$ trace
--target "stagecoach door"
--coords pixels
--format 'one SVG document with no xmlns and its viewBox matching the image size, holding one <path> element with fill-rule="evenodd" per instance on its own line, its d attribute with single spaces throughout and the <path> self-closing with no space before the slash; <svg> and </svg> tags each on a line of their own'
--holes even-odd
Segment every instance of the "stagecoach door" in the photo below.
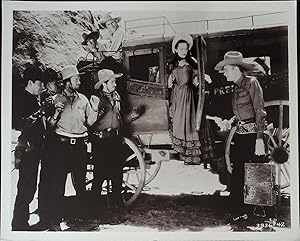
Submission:
<svg viewBox="0 0 300 241">
<path fill-rule="evenodd" d="M 124 65 L 127 75 L 127 89 L 129 102 L 131 106 L 143 106 L 144 112 L 140 118 L 131 123 L 131 132 L 140 134 L 145 133 L 163 132 L 168 131 L 169 123 L 169 115 L 168 111 L 169 107 L 168 99 L 167 78 L 167 57 L 166 55 L 167 51 L 166 46 L 157 44 L 153 44 L 149 45 L 141 45 L 130 48 L 125 48 L 124 53 Z"/>
</svg>

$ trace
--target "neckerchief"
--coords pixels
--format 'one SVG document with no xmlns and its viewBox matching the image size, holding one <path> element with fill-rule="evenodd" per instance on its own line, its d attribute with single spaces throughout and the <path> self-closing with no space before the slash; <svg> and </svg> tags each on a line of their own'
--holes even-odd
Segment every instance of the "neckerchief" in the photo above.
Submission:
<svg viewBox="0 0 300 241">
<path fill-rule="evenodd" d="M 113 109 L 115 112 L 119 112 L 120 110 L 120 98 L 119 94 L 115 91 L 111 93 L 103 92 L 106 97 L 107 95 L 107 99 L 108 98 L 110 102 L 113 107 Z"/>
</svg>

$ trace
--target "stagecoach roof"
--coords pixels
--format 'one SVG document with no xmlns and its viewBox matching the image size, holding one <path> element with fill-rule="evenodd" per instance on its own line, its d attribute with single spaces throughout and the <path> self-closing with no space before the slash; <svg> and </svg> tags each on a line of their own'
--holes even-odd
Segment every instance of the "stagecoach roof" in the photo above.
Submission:
<svg viewBox="0 0 300 241">
<path fill-rule="evenodd" d="M 206 34 L 192 34 L 190 35 L 194 38 L 200 35 L 205 39 L 222 37 L 233 36 L 243 35 L 258 34 L 274 34 L 285 35 L 287 34 L 288 26 L 279 26 L 275 27 L 272 27 L 256 29 L 242 29 L 230 31 L 226 31 L 210 33 Z M 133 39 L 129 39 L 124 42 L 123 46 L 125 50 L 134 48 L 138 46 L 142 46 L 146 47 L 149 46 L 156 47 L 163 46 L 170 43 L 173 39 L 175 35 L 171 36 L 162 36 L 149 38 L 142 37 Z"/>
</svg>

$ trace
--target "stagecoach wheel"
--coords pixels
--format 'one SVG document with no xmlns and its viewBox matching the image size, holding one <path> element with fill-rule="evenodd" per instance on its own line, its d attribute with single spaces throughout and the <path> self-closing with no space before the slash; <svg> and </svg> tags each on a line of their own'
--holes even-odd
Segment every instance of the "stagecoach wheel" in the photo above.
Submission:
<svg viewBox="0 0 300 241">
<path fill-rule="evenodd" d="M 288 101 L 284 100 L 277 100 L 273 101 L 265 102 L 265 106 L 267 113 L 269 107 L 273 107 L 278 108 L 279 115 L 277 120 L 273 121 L 277 123 L 274 126 L 274 123 L 269 123 L 264 134 L 265 134 L 267 141 L 267 155 L 277 166 L 280 171 L 281 175 L 278 175 L 277 181 L 280 185 L 280 188 L 283 189 L 290 186 L 289 160 L 289 154 L 290 150 L 289 143 L 289 127 L 283 129 L 283 122 L 285 117 L 284 114 L 284 107 L 288 108 Z M 232 171 L 232 163 L 230 159 L 231 153 L 232 148 L 234 144 L 233 139 L 234 134 L 236 130 L 236 127 L 233 127 L 230 132 L 226 140 L 225 153 L 225 158 L 227 170 L 231 175 Z M 278 127 L 273 127 L 276 126 L 278 122 Z"/>
<path fill-rule="evenodd" d="M 124 138 L 125 150 L 125 161 L 123 169 L 123 184 L 122 197 L 124 202 L 127 207 L 134 202 L 142 191 L 145 184 L 145 165 L 143 157 L 140 151 L 136 145 L 128 138 Z"/>
<path fill-rule="evenodd" d="M 285 114 L 284 110 L 288 110 L 289 102 L 286 100 L 275 100 L 271 101 L 265 103 L 265 106 L 267 113 L 269 108 L 276 108 L 278 111 L 278 118 L 275 124 L 271 122 L 266 129 L 265 134 L 267 136 L 268 154 L 269 158 L 273 160 L 277 164 L 278 170 L 280 170 L 281 175 L 278 175 L 277 181 L 280 185 L 281 190 L 290 186 L 289 157 L 290 150 L 289 139 L 289 129 L 288 125 L 284 125 L 284 121 L 288 120 L 288 116 Z"/>
</svg>

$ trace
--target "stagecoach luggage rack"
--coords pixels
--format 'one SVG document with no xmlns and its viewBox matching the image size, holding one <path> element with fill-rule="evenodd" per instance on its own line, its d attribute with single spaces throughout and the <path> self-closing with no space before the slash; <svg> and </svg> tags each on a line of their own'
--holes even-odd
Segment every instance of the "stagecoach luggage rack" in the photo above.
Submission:
<svg viewBox="0 0 300 241">
<path fill-rule="evenodd" d="M 276 165 L 268 163 L 245 163 L 245 173 L 244 196 L 244 203 L 249 204 L 261 206 L 272 206 L 276 205 L 276 192 L 277 188 L 276 183 Z"/>
</svg>

